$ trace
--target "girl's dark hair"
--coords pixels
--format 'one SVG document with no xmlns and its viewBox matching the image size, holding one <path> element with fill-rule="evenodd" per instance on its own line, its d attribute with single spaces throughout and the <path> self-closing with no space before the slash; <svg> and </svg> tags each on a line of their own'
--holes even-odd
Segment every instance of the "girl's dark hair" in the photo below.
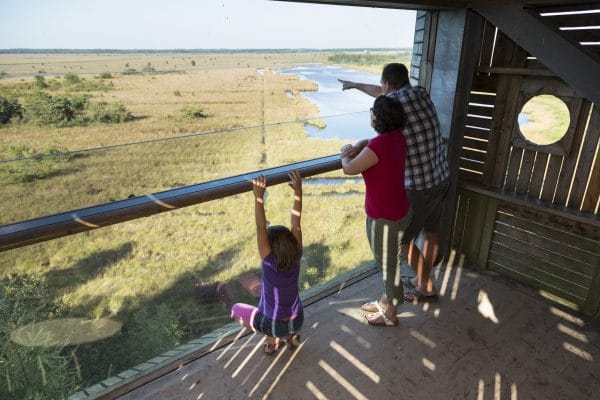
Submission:
<svg viewBox="0 0 600 400">
<path fill-rule="evenodd" d="M 267 234 L 269 243 L 276 259 L 279 271 L 285 271 L 297 265 L 300 261 L 301 251 L 298 242 L 293 234 L 287 227 L 279 225 L 274 226 L 269 226 L 267 229 Z"/>
<path fill-rule="evenodd" d="M 394 88 L 398 89 L 406 85 L 409 81 L 408 70 L 405 65 L 398 63 L 389 63 L 383 68 L 381 78 L 382 82 L 386 82 Z"/>
<path fill-rule="evenodd" d="M 375 130 L 379 133 L 384 133 L 394 131 L 400 131 L 404 127 L 405 119 L 405 115 L 401 104 L 395 99 L 385 95 L 381 95 L 375 99 L 372 110 L 375 117 L 373 124 Z"/>
</svg>

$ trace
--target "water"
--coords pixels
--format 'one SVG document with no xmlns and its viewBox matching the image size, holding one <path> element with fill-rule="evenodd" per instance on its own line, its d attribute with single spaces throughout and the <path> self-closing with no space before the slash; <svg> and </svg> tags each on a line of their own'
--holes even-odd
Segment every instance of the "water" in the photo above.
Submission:
<svg viewBox="0 0 600 400">
<path fill-rule="evenodd" d="M 318 84 L 318 92 L 302 92 L 302 95 L 318 106 L 320 115 L 327 125 L 324 129 L 307 124 L 305 128 L 308 134 L 312 137 L 324 139 L 341 139 L 353 142 L 365 138 L 373 137 L 375 133 L 370 124 L 370 115 L 369 110 L 373 103 L 373 98 L 355 89 L 342 91 L 342 86 L 338 79 L 379 85 L 380 75 L 372 73 L 357 71 L 341 67 L 318 65 L 310 65 L 276 71 L 282 74 L 291 74 L 299 76 L 303 79 L 308 79 Z M 348 115 L 334 116 L 340 114 L 350 114 Z"/>
</svg>

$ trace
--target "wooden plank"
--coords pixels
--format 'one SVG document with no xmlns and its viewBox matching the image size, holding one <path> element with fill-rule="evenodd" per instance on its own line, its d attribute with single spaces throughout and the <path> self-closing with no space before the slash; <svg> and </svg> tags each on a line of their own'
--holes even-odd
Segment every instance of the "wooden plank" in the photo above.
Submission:
<svg viewBox="0 0 600 400">
<path fill-rule="evenodd" d="M 529 188 L 528 195 L 538 198 L 540 197 L 545 171 L 548 162 L 549 154 L 545 153 L 538 152 L 536 156 L 535 164 L 534 165 Z"/>
<path fill-rule="evenodd" d="M 599 312 L 600 314 L 600 266 L 597 265 L 595 275 L 592 281 L 590 290 L 588 296 L 584 305 L 583 306 L 583 311 L 588 315 L 593 316 L 597 318 L 600 317 Z"/>
<path fill-rule="evenodd" d="M 457 201 L 454 224 L 452 234 L 452 247 L 458 254 L 462 254 L 463 234 L 465 229 L 466 219 L 468 214 L 469 204 L 469 196 L 459 192 Z"/>
<path fill-rule="evenodd" d="M 468 136 L 469 137 L 488 141 L 490 137 L 490 131 L 472 128 L 467 126 L 465 126 L 464 131 L 464 136 Z"/>
<path fill-rule="evenodd" d="M 518 259 L 507 257 L 497 252 L 494 245 L 490 250 L 490 255 L 488 265 L 490 269 L 533 287 L 547 291 L 580 305 L 584 303 L 587 295 L 586 291 L 580 289 L 575 291 L 570 288 L 572 287 L 562 285 L 556 286 L 553 280 L 549 283 L 546 275 L 529 266 L 520 264 Z"/>
<path fill-rule="evenodd" d="M 566 205 L 571 184 L 577 161 L 579 150 L 583 141 L 583 136 L 588 117 L 589 110 L 591 105 L 589 101 L 585 100 L 579 112 L 576 125 L 570 154 L 564 158 L 560 174 L 556 193 L 553 202 L 560 205 Z"/>
<path fill-rule="evenodd" d="M 471 90 L 474 91 L 486 92 L 495 93 L 498 83 L 498 75 L 478 74 L 474 74 L 473 81 Z"/>
<path fill-rule="evenodd" d="M 496 212 L 498 203 L 497 199 L 486 197 L 486 205 L 485 218 L 484 220 L 480 238 L 478 238 L 479 246 L 477 260 L 477 266 L 482 269 L 486 269 L 494 228 L 494 222 L 496 218 Z"/>
<path fill-rule="evenodd" d="M 578 224 L 589 227 L 590 231 L 582 236 L 594 238 L 600 235 L 600 216 L 595 214 L 587 213 L 551 203 L 524 195 L 518 195 L 513 192 L 508 192 L 501 189 L 491 188 L 473 184 L 468 182 L 460 182 L 458 186 L 462 189 L 477 193 L 481 193 L 494 198 L 501 200 L 504 207 L 514 206 L 517 207 L 525 207 L 547 216 L 552 219 L 569 221 Z M 600 243 L 595 246 L 600 248 Z"/>
<path fill-rule="evenodd" d="M 498 30 L 494 49 L 494 53 L 492 57 L 492 62 L 490 66 L 499 67 L 508 67 L 512 66 L 513 56 L 516 44 L 505 35 L 502 31 Z"/>
<path fill-rule="evenodd" d="M 490 119 L 483 118 L 479 118 L 467 115 L 466 120 L 466 124 L 470 126 L 473 126 L 483 128 L 490 130 L 492 122 L 492 120 Z"/>
<path fill-rule="evenodd" d="M 516 184 L 521 162 L 523 155 L 524 150 L 517 148 L 512 148 L 510 155 L 510 159 L 509 163 L 505 182 L 503 186 L 504 190 L 513 192 L 516 188 Z"/>
<path fill-rule="evenodd" d="M 486 151 L 488 145 L 487 141 L 477 140 L 470 137 L 465 136 L 463 139 L 463 148 L 468 148 L 475 149 L 483 151 Z"/>
<path fill-rule="evenodd" d="M 600 29 L 593 30 L 589 29 L 587 30 L 570 30 L 572 31 L 565 30 L 561 30 L 562 35 L 571 40 L 578 43 L 583 42 L 600 42 Z"/>
<path fill-rule="evenodd" d="M 469 195 L 469 210 L 467 217 L 463 238 L 462 252 L 470 263 L 476 263 L 478 258 L 482 230 L 485 223 L 486 208 L 487 202 L 484 195 L 473 193 Z M 484 268 L 485 264 L 480 267 Z"/>
<path fill-rule="evenodd" d="M 552 202 L 556 188 L 561 167 L 563 159 L 564 158 L 556 155 L 550 155 L 550 159 L 548 165 L 542 188 L 541 199 L 545 201 Z"/>
<path fill-rule="evenodd" d="M 562 232 L 561 241 L 567 244 L 600 256 L 600 225 L 594 223 L 594 221 L 582 221 L 569 218 L 569 215 L 559 215 L 550 213 L 551 210 L 544 210 L 503 202 L 501 206 L 501 212 L 507 213 L 520 220 L 519 224 L 527 228 L 527 223 L 532 224 L 530 230 L 544 232 L 544 236 L 552 237 L 557 234 L 551 230 Z"/>
<path fill-rule="evenodd" d="M 474 171 L 483 172 L 484 163 L 479 161 L 472 160 L 461 157 L 459 163 L 459 168 L 463 168 Z"/>
<path fill-rule="evenodd" d="M 477 92 L 478 93 L 471 92 L 470 95 L 469 102 L 471 103 L 475 103 L 488 104 L 492 106 L 495 104 L 496 95 L 493 93 L 489 93 Z"/>
<path fill-rule="evenodd" d="M 496 27 L 490 23 L 484 20 L 484 24 L 482 38 L 480 54 L 478 65 L 483 65 L 487 66 L 491 65 L 491 60 L 494 43 L 494 39 L 496 30 Z"/>
<path fill-rule="evenodd" d="M 592 164 L 596 153 L 598 149 L 598 145 L 600 134 L 600 109 L 595 105 L 591 114 L 587 130 L 576 170 L 570 197 L 568 202 L 568 206 L 579 209 L 583 208 L 581 207 L 588 180 L 592 171 Z M 593 181 L 589 181 L 591 186 Z"/>
<path fill-rule="evenodd" d="M 569 259 L 549 252 L 543 249 L 532 246 L 530 244 L 517 240 L 511 235 L 504 235 L 495 230 L 493 235 L 492 242 L 499 244 L 505 247 L 507 252 L 511 252 L 512 254 L 519 253 L 519 258 L 526 264 L 530 264 L 536 266 L 541 269 L 543 268 L 548 273 L 561 278 L 562 280 L 569 281 L 565 276 L 569 276 L 575 279 L 584 280 L 589 284 L 591 280 L 590 276 L 583 276 L 575 272 L 569 272 L 568 266 L 569 264 Z M 588 286 L 580 286 L 588 288 Z M 578 266 L 581 268 L 581 264 Z"/>
<path fill-rule="evenodd" d="M 478 115 L 488 117 L 492 117 L 494 114 L 494 107 L 480 106 L 475 104 L 482 104 L 480 103 L 471 103 L 468 105 L 467 112 L 469 114 Z"/>
<path fill-rule="evenodd" d="M 517 5 L 492 5 L 488 3 L 484 4 L 479 4 L 472 6 L 475 10 L 509 36 L 528 52 L 541 60 L 549 69 L 553 71 L 570 86 L 584 94 L 585 97 L 596 103 L 600 103 L 600 74 L 599 61 L 579 46 L 575 45 L 549 26 L 548 23 L 521 6 Z"/>
<path fill-rule="evenodd" d="M 477 173 L 475 172 L 462 169 L 461 170 L 459 166 L 458 175 L 460 181 L 477 183 L 481 184 L 483 175 L 482 173 Z"/>
<path fill-rule="evenodd" d="M 582 207 L 581 206 L 582 211 L 586 211 L 591 213 L 595 213 L 599 197 L 600 199 L 600 156 L 597 152 L 596 160 L 591 172 L 590 177 L 590 182 L 583 200 Z"/>
<path fill-rule="evenodd" d="M 415 31 L 420 30 L 424 30 L 425 26 L 425 23 L 426 15 L 421 15 L 423 16 L 418 17 L 415 22 Z"/>
<path fill-rule="evenodd" d="M 535 254 L 536 250 L 532 250 L 530 246 L 494 232 L 490 249 L 490 253 L 495 253 L 511 259 L 514 267 L 518 267 L 521 271 L 546 282 L 556 287 L 574 294 L 582 298 L 586 298 L 592 282 L 591 277 L 583 277 L 564 269 L 540 257 L 541 251 Z M 577 281 L 571 280 L 572 276 Z M 490 259 L 494 257 L 490 254 Z M 581 280 L 583 284 L 578 283 Z"/>
<path fill-rule="evenodd" d="M 543 77 L 554 77 L 555 75 L 553 72 L 545 68 L 537 68 L 523 67 L 519 68 L 507 67 L 488 67 L 482 66 L 477 69 L 476 72 L 483 73 L 495 74 L 518 75 L 524 76 Z"/>
<path fill-rule="evenodd" d="M 571 27 L 594 26 L 600 26 L 600 14 L 573 14 L 571 15 L 564 15 L 546 16 L 542 16 L 543 21 L 557 27 Z"/>
<path fill-rule="evenodd" d="M 499 188 L 503 186 L 506 170 L 509 160 L 511 146 L 510 141 L 512 137 L 517 114 L 518 112 L 516 99 L 518 95 L 522 79 L 520 76 L 501 76 L 499 83 L 490 138 L 490 144 L 488 148 L 488 162 L 486 165 L 484 180 L 488 185 L 495 188 Z"/>
<path fill-rule="evenodd" d="M 467 149 L 463 147 L 462 151 L 461 152 L 461 158 L 464 158 L 480 162 L 481 163 L 485 163 L 486 159 L 486 154 L 487 153 L 474 150 Z"/>
<path fill-rule="evenodd" d="M 526 194 L 528 191 L 532 173 L 536 152 L 528 150 L 524 150 L 524 151 L 518 177 L 516 191 L 519 194 Z"/>
<path fill-rule="evenodd" d="M 575 279 L 579 279 L 583 281 L 589 281 L 593 276 L 596 269 L 595 263 L 598 261 L 598 257 L 592 253 L 582 251 L 574 247 L 569 246 L 560 242 L 558 235 L 553 237 L 552 240 L 539 234 L 539 232 L 532 232 L 513 225 L 508 221 L 503 221 L 499 217 L 494 227 L 494 231 L 502 235 L 518 241 L 546 251 L 551 256 L 555 257 L 546 259 L 560 268 L 564 269 L 566 273 L 573 274 Z M 586 257 L 580 259 L 580 255 Z"/>
</svg>

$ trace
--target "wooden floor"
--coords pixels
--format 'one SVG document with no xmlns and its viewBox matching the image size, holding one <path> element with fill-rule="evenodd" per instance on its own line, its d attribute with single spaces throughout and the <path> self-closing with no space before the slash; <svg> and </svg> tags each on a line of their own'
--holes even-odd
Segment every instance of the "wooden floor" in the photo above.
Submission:
<svg viewBox="0 0 600 400">
<path fill-rule="evenodd" d="M 121 397 L 120 400 L 141 399 L 286 399 L 524 399 L 600 399 L 600 329 L 565 308 L 546 299 L 537 292 L 493 275 L 481 275 L 457 266 L 436 270 L 436 284 L 441 295 L 439 302 L 427 304 L 404 304 L 399 309 L 400 327 L 373 327 L 366 324 L 359 304 L 379 296 L 382 287 L 379 273 L 306 307 L 302 346 L 293 352 L 284 349 L 269 357 L 262 354 L 263 337 L 253 334 L 242 336 L 232 343 Z"/>
</svg>

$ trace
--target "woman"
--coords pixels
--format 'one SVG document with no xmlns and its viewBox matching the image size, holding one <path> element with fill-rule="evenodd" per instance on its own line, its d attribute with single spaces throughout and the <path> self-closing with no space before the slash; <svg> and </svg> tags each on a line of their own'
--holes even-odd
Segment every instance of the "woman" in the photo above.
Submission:
<svg viewBox="0 0 600 400">
<path fill-rule="evenodd" d="M 370 325 L 398 326 L 397 305 L 403 302 L 403 288 L 400 276 L 400 245 L 403 234 L 410 220 L 410 207 L 404 184 L 406 149 L 406 141 L 401 131 L 404 125 L 405 118 L 401 105 L 394 99 L 383 95 L 377 97 L 371 109 L 371 126 L 377 131 L 377 136 L 369 140 L 368 144 L 357 155 L 351 144 L 343 145 L 341 152 L 343 170 L 346 175 L 362 174 L 366 185 L 365 210 L 367 215 L 366 226 L 368 240 L 376 262 L 382 273 L 384 288 L 383 296 L 378 300 L 363 304 L 362 309 L 369 312 L 365 317 Z"/>
</svg>

